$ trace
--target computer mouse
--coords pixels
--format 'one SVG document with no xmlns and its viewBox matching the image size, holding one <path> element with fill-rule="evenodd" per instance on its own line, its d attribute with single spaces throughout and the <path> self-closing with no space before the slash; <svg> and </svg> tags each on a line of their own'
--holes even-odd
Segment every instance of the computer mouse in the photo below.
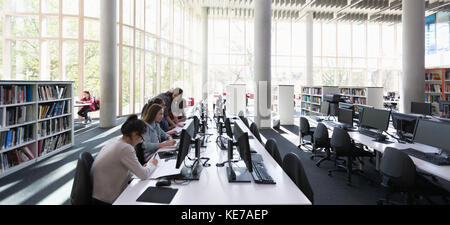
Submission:
<svg viewBox="0 0 450 225">
<path fill-rule="evenodd" d="M 171 181 L 167 178 L 163 177 L 164 178 L 160 178 L 156 184 L 157 187 L 164 186 L 169 186 L 171 185 Z"/>
</svg>

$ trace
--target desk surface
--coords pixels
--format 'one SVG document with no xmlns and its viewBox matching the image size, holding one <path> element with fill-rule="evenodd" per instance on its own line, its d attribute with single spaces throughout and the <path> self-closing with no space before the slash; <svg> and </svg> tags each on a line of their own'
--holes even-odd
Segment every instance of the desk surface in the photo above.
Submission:
<svg viewBox="0 0 450 225">
<path fill-rule="evenodd" d="M 268 172 L 276 182 L 276 184 L 256 184 L 252 179 L 252 183 L 229 183 L 226 172 L 226 166 L 222 167 L 216 167 L 216 163 L 221 163 L 227 159 L 227 151 L 222 150 L 217 146 L 216 141 L 217 133 L 215 129 L 209 129 L 208 133 L 215 133 L 210 138 L 206 148 L 201 148 L 201 157 L 210 157 L 209 162 L 212 166 L 203 168 L 199 181 L 191 181 L 186 184 L 175 184 L 172 182 L 171 188 L 177 188 L 178 191 L 170 204 L 177 205 L 196 205 L 200 204 L 207 205 L 245 205 L 274 204 L 278 205 L 283 204 L 305 204 L 310 205 L 311 203 L 308 199 L 268 153 L 262 144 L 258 142 L 256 138 L 249 139 L 250 144 L 262 157 Z M 117 205 L 130 204 L 140 204 L 142 205 L 158 203 L 151 203 L 137 202 L 136 199 L 150 186 L 155 186 L 156 180 L 144 180 L 134 179 L 116 200 L 113 204 Z M 235 121 L 245 131 L 252 135 L 248 128 L 239 120 Z M 246 167 L 242 161 L 241 161 L 232 166 Z"/>
<path fill-rule="evenodd" d="M 388 147 L 396 148 L 400 150 L 402 149 L 413 148 L 425 152 L 438 152 L 440 151 L 436 148 L 418 143 L 411 144 L 409 143 L 402 144 L 397 141 L 391 137 L 387 136 L 387 140 L 394 143 L 386 144 L 374 141 L 372 137 L 366 136 L 356 131 L 354 132 L 348 132 L 349 135 L 355 142 L 364 144 L 368 147 L 381 153 Z M 410 156 L 417 168 L 426 172 L 442 178 L 450 182 L 450 166 L 442 166 L 436 165 L 420 159 Z M 318 122 L 313 119 L 309 117 L 306 117 L 312 126 L 317 126 Z M 324 123 L 331 132 L 329 132 L 330 137 L 334 128 L 325 123 Z"/>
</svg>

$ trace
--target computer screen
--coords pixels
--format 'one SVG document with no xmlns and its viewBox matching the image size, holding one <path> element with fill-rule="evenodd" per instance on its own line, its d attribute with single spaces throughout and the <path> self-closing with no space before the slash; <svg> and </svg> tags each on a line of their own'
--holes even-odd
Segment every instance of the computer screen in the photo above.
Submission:
<svg viewBox="0 0 450 225">
<path fill-rule="evenodd" d="M 231 126 L 231 123 L 229 118 L 226 118 L 225 120 L 225 124 L 226 132 L 229 137 L 230 138 L 232 139 L 233 138 L 233 134 Z"/>
<path fill-rule="evenodd" d="M 339 108 L 338 122 L 342 123 L 350 127 L 353 127 L 353 109 Z"/>
<path fill-rule="evenodd" d="M 362 116 L 360 124 L 361 127 L 373 128 L 378 130 L 379 131 L 386 131 L 389 125 L 390 111 L 372 108 L 364 108 L 363 113 L 362 111 Z"/>
<path fill-rule="evenodd" d="M 237 140 L 238 140 L 241 135 L 245 133 L 244 132 L 240 126 L 239 124 L 241 123 L 235 123 L 234 130 L 234 139 Z"/>
<path fill-rule="evenodd" d="M 189 152 L 191 145 L 191 137 L 185 128 L 181 132 L 180 139 L 180 143 L 179 143 L 177 159 L 176 164 L 176 168 L 179 168 L 184 160 L 186 156 Z"/>
<path fill-rule="evenodd" d="M 329 108 L 328 115 L 333 116 L 337 116 L 338 114 L 338 103 L 329 103 Z"/>
<path fill-rule="evenodd" d="M 196 136 L 198 132 L 200 127 L 200 123 L 198 118 L 199 117 L 195 116 L 193 117 L 194 129 L 193 137 L 197 137 Z"/>
<path fill-rule="evenodd" d="M 449 136 L 450 132 L 450 123 L 446 123 L 435 121 L 428 120 L 424 119 L 418 119 L 416 125 L 414 133 L 413 141 L 423 144 L 432 146 L 441 149 L 449 154 L 450 152 L 450 140 Z"/>
<path fill-rule="evenodd" d="M 343 108 L 348 109 L 353 111 L 354 107 L 354 105 L 349 103 L 339 102 L 339 108 Z"/>
<path fill-rule="evenodd" d="M 194 125 L 194 121 L 193 119 L 189 119 L 188 121 L 187 119 L 185 126 L 184 125 L 183 130 L 186 130 L 191 138 L 195 138 L 196 133 L 195 130 Z"/>
<path fill-rule="evenodd" d="M 358 119 L 360 123 L 362 117 L 362 113 L 365 108 L 374 108 L 373 106 L 365 105 L 357 105 L 358 115 Z"/>
<path fill-rule="evenodd" d="M 427 115 L 431 115 L 431 103 L 415 102 L 411 102 L 411 113 L 418 114 Z"/>
<path fill-rule="evenodd" d="M 244 161 L 249 172 L 252 172 L 252 165 L 250 148 L 249 143 L 248 133 L 246 132 L 240 136 L 238 140 L 238 146 L 237 146 L 240 156 Z"/>
<path fill-rule="evenodd" d="M 406 114 L 397 112 L 393 112 L 391 113 L 392 117 L 392 120 L 394 128 L 398 131 L 400 131 L 406 133 L 413 134 L 414 132 L 415 127 L 417 119 L 419 119 L 420 118 L 416 115 Z"/>
</svg>

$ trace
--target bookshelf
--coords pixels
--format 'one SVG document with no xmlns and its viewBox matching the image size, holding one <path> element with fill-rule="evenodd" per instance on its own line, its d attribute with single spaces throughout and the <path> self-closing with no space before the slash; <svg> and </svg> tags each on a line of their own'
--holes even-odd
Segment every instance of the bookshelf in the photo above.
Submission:
<svg viewBox="0 0 450 225">
<path fill-rule="evenodd" d="M 279 116 L 280 121 L 280 125 L 294 125 L 294 85 L 272 85 L 272 117 L 276 117 Z"/>
<path fill-rule="evenodd" d="M 339 87 L 339 94 L 349 97 L 352 102 L 357 105 L 368 105 L 376 107 L 374 108 L 382 109 L 384 108 L 383 101 L 383 87 L 377 87 L 345 86 L 341 86 L 343 87 Z"/>
<path fill-rule="evenodd" d="M 301 88 L 301 115 L 307 116 L 314 115 L 318 116 L 323 115 L 323 112 L 326 112 L 325 105 L 326 104 L 322 104 L 325 95 L 329 94 L 338 93 L 338 86 L 305 86 Z"/>
<path fill-rule="evenodd" d="M 227 116 L 237 115 L 235 116 L 237 116 L 240 111 L 246 112 L 246 85 L 244 84 L 230 84 L 226 86 L 226 108 Z"/>
<path fill-rule="evenodd" d="M 429 68 L 425 70 L 425 87 L 424 98 L 426 103 L 432 103 L 432 114 L 440 114 L 439 111 L 438 104 L 440 100 L 450 100 L 450 68 Z"/>
<path fill-rule="evenodd" d="M 73 82 L 67 81 L 5 81 L 1 80 L 0 86 L 0 178 L 10 174 L 59 152 L 69 148 L 73 145 L 74 130 L 73 121 Z"/>
</svg>

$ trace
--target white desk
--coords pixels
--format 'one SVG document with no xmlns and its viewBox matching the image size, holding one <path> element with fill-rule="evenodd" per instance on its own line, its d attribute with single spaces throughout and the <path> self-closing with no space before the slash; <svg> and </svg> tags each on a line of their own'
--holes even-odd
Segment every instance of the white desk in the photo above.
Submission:
<svg viewBox="0 0 450 225">
<path fill-rule="evenodd" d="M 362 134 L 356 131 L 352 132 L 348 132 L 349 136 L 356 142 L 365 145 L 369 148 L 375 150 L 376 154 L 376 169 L 379 170 L 379 165 L 381 158 L 381 154 L 383 154 L 386 148 L 389 147 L 396 148 L 400 150 L 402 149 L 413 148 L 425 152 L 438 152 L 439 150 L 433 147 L 417 143 L 411 144 L 408 143 L 404 144 L 400 143 L 391 137 L 387 136 L 387 140 L 394 143 L 388 144 L 381 143 L 379 142 L 373 141 L 373 138 Z M 428 173 L 442 178 L 450 182 L 450 166 L 442 166 L 436 165 L 414 157 L 410 156 L 417 168 L 423 171 Z M 312 126 L 317 126 L 318 122 L 314 120 L 309 117 L 306 117 Z M 334 128 L 330 126 L 323 122 L 331 132 L 329 132 L 330 138 Z"/>
<path fill-rule="evenodd" d="M 91 106 L 90 105 L 92 104 L 90 103 L 78 103 L 73 105 L 75 107 Z"/>
<path fill-rule="evenodd" d="M 210 158 L 209 162 L 212 166 L 203 168 L 199 181 L 192 181 L 186 185 L 172 183 L 171 188 L 179 189 L 170 204 L 177 205 L 257 205 L 281 204 L 286 205 L 292 204 L 299 205 L 310 205 L 311 203 L 308 199 L 269 154 L 256 138 L 249 139 L 249 143 L 262 157 L 267 170 L 269 174 L 275 180 L 276 184 L 256 184 L 252 179 L 252 183 L 229 183 L 226 172 L 226 166 L 222 167 L 216 167 L 216 163 L 220 163 L 227 160 L 227 151 L 222 150 L 217 146 L 215 141 L 217 133 L 215 129 L 209 129 L 209 133 L 214 133 L 206 147 L 201 149 L 201 156 Z M 150 186 L 155 186 L 156 180 L 144 180 L 134 179 L 116 200 L 113 204 L 118 205 L 126 205 L 137 204 L 142 205 L 159 205 L 155 203 L 136 202 L 136 199 Z M 243 130 L 243 131 L 253 135 L 245 125 L 239 119 L 236 121 Z M 232 166 L 246 167 L 242 161 Z"/>
</svg>

